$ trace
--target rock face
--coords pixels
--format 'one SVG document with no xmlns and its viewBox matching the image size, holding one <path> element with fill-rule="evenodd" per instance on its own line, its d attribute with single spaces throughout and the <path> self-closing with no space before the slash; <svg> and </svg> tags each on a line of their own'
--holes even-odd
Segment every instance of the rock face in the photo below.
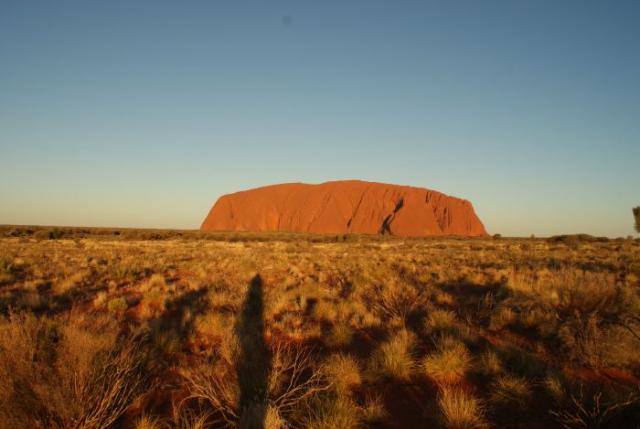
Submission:
<svg viewBox="0 0 640 429">
<path fill-rule="evenodd" d="M 280 231 L 343 234 L 352 233 L 385 234 L 404 236 L 456 235 L 465 236 L 484 236 L 488 234 L 469 201 L 445 195 L 439 192 L 421 188 L 360 181 L 334 181 L 315 185 L 299 183 L 280 184 L 224 195 L 213 206 L 200 229 L 207 231 Z"/>
</svg>

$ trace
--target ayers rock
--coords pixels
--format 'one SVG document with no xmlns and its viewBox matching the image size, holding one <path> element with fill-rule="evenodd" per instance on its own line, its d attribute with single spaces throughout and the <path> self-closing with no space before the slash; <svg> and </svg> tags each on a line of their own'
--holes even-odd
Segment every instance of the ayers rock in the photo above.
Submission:
<svg viewBox="0 0 640 429">
<path fill-rule="evenodd" d="M 344 234 L 350 233 L 387 234 L 402 236 L 458 235 L 463 236 L 486 236 L 487 232 L 469 201 L 449 196 L 439 192 L 423 188 L 350 180 L 328 182 L 320 184 L 291 183 L 268 186 L 221 196 L 213 206 L 200 229 L 206 231 L 278 231 Z"/>
</svg>

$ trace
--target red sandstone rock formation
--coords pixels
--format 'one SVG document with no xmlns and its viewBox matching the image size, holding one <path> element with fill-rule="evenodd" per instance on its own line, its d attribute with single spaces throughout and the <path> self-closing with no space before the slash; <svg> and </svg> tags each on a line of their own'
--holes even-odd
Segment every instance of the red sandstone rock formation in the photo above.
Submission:
<svg viewBox="0 0 640 429">
<path fill-rule="evenodd" d="M 468 201 L 423 188 L 359 181 L 328 182 L 316 185 L 297 183 L 275 185 L 224 195 L 218 199 L 201 226 L 201 230 L 210 231 L 280 231 L 343 234 L 351 233 L 388 234 L 403 236 L 456 235 L 465 236 L 486 236 L 487 232 Z"/>
</svg>

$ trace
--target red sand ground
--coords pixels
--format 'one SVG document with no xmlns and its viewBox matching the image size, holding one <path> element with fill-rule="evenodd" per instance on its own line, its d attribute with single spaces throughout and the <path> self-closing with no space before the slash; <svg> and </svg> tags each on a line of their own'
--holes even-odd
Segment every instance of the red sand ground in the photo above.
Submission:
<svg viewBox="0 0 640 429">
<path fill-rule="evenodd" d="M 316 185 L 296 183 L 273 185 L 226 195 L 219 198 L 202 224 L 201 231 L 277 231 L 344 234 L 351 233 L 387 233 L 399 236 L 457 235 L 464 236 L 486 236 L 487 232 L 469 201 L 445 195 L 439 192 L 421 188 L 352 180 L 328 182 Z"/>
</svg>

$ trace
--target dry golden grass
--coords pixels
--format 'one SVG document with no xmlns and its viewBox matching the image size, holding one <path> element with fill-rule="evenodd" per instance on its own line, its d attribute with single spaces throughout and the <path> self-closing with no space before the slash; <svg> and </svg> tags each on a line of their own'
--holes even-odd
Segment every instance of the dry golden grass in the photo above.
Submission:
<svg viewBox="0 0 640 429">
<path fill-rule="evenodd" d="M 514 406 L 522 408 L 526 407 L 532 396 L 532 393 L 529 381 L 522 377 L 512 376 L 502 376 L 497 379 L 492 387 L 492 391 L 491 398 L 494 402 L 504 406 Z"/>
<path fill-rule="evenodd" d="M 444 426 L 450 429 L 478 429 L 487 427 L 487 423 L 484 419 L 484 411 L 478 399 L 460 389 L 447 387 L 443 389 L 439 397 L 438 402 L 442 415 Z"/>
<path fill-rule="evenodd" d="M 101 318 L 86 319 L 82 316 L 71 320 L 38 318 L 30 314 L 12 315 L 0 324 L 0 375 L 4 381 L 0 390 L 0 424 L 5 427 L 90 428 L 109 427 L 120 418 L 144 390 L 149 387 L 145 356 L 139 339 L 117 338 L 112 320 Z"/>
<path fill-rule="evenodd" d="M 362 417 L 364 422 L 371 423 L 375 423 L 379 424 L 389 417 L 388 413 L 387 413 L 382 395 L 378 394 L 374 394 L 366 397 L 362 406 Z"/>
<path fill-rule="evenodd" d="M 436 341 L 436 350 L 424 358 L 423 367 L 426 375 L 434 379 L 437 383 L 444 384 L 449 384 L 461 381 L 470 367 L 471 363 L 471 357 L 465 345 L 460 341 L 455 338 L 448 335 L 443 335 Z"/>
<path fill-rule="evenodd" d="M 156 417 L 146 416 L 148 415 L 142 415 L 136 420 L 135 425 L 135 429 L 165 429 L 166 425 L 160 418 Z"/>
<path fill-rule="evenodd" d="M 362 423 L 362 419 L 361 410 L 353 400 L 348 397 L 340 395 L 321 395 L 314 398 L 306 405 L 305 416 L 301 421 L 302 427 L 313 429 L 354 429 L 360 427 Z"/>
<path fill-rule="evenodd" d="M 343 323 L 338 323 L 330 328 L 329 332 L 326 336 L 324 340 L 325 344 L 329 347 L 335 347 L 346 346 L 350 344 L 352 340 L 353 336 L 354 330 L 350 325 Z"/>
<path fill-rule="evenodd" d="M 323 367 L 325 376 L 331 381 L 333 387 L 340 393 L 345 393 L 361 384 L 361 372 L 357 360 L 349 355 L 339 354 L 333 354 L 324 362 Z"/>
<path fill-rule="evenodd" d="M 435 308 L 429 312 L 425 324 L 426 332 L 429 334 L 433 334 L 441 332 L 446 332 L 455 331 L 457 320 L 456 314 L 452 311 Z"/>
<path fill-rule="evenodd" d="M 415 335 L 405 329 L 392 334 L 392 337 L 381 345 L 377 351 L 372 355 L 369 365 L 369 372 L 373 378 L 383 378 L 387 377 L 402 380 L 408 380 L 411 376 L 415 367 L 415 363 L 412 351 L 415 344 Z"/>
<path fill-rule="evenodd" d="M 182 231 L 0 228 L 0 291 L 0 427 L 114 428 L 297 427 L 427 427 L 439 424 L 454 428 L 518 426 L 557 427 L 573 423 L 614 422 L 620 428 L 639 418 L 634 395 L 640 376 L 640 241 L 579 238 L 529 239 L 403 239 L 357 236 L 341 237 L 283 234 L 205 234 Z"/>
<path fill-rule="evenodd" d="M 489 376 L 495 376 L 501 374 L 504 370 L 503 364 L 500 358 L 496 352 L 492 350 L 487 350 L 480 355 L 478 363 L 478 372 L 484 375 Z"/>
</svg>

